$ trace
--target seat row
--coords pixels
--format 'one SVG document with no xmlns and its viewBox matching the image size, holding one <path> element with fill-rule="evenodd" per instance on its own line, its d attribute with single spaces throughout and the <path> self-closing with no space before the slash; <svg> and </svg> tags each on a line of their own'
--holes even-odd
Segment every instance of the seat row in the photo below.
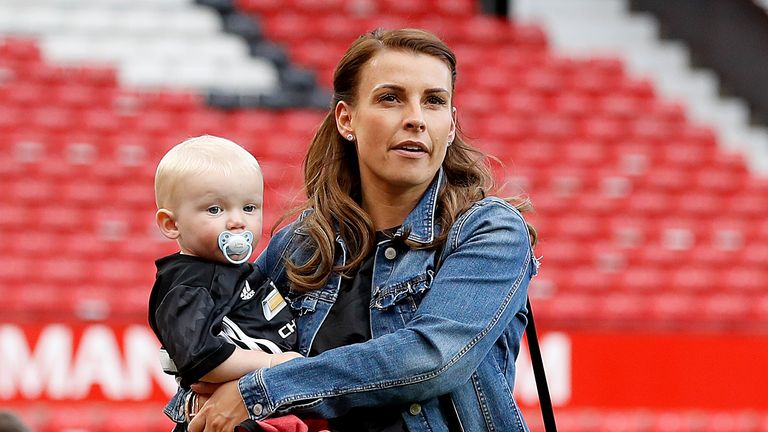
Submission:
<svg viewBox="0 0 768 432">
<path fill-rule="evenodd" d="M 643 328 L 647 330 L 676 329 L 742 330 L 761 331 L 768 329 L 768 301 L 761 293 L 761 287 L 739 289 L 730 286 L 716 290 L 677 291 L 673 289 L 634 292 L 627 289 L 616 278 L 607 282 L 596 277 L 593 272 L 579 272 L 588 277 L 580 281 L 580 286 L 587 286 L 583 292 L 556 290 L 547 279 L 535 279 L 531 287 L 531 301 L 538 317 L 549 326 L 565 328 Z M 115 260 L 109 261 L 117 267 L 111 269 L 101 266 L 95 267 L 87 280 L 14 283 L 9 282 L 0 287 L 1 302 L 4 318 L 11 322 L 37 322 L 43 317 L 48 321 L 70 322 L 80 320 L 96 321 L 135 320 L 144 318 L 155 271 L 153 261 L 163 255 L 158 255 L 146 263 L 119 264 Z M 60 268 L 43 267 L 47 271 L 68 271 Z M 142 277 L 131 276 L 136 272 Z"/>
</svg>

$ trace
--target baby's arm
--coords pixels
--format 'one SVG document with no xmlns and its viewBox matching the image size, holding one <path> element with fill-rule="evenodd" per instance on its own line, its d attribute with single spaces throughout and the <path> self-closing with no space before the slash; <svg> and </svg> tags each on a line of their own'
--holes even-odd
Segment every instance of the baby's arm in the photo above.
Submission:
<svg viewBox="0 0 768 432">
<path fill-rule="evenodd" d="M 237 347 L 231 355 L 223 362 L 203 376 L 200 380 L 206 382 L 211 382 L 218 383 L 238 379 L 255 369 L 266 368 L 282 363 L 295 358 L 302 357 L 299 353 L 290 351 L 277 354 L 270 354 L 264 351 L 252 350 L 248 350 Z"/>
</svg>

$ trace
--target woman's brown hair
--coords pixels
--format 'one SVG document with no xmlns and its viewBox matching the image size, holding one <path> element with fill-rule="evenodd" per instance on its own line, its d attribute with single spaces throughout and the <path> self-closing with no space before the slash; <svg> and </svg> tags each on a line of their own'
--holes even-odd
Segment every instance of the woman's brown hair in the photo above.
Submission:
<svg viewBox="0 0 768 432">
<path fill-rule="evenodd" d="M 425 54 L 435 57 L 444 62 L 451 72 L 451 93 L 456 81 L 456 59 L 454 53 L 434 34 L 418 29 L 383 30 L 377 29 L 358 38 L 350 47 L 337 65 L 333 77 L 334 92 L 329 110 L 310 144 L 304 162 L 304 185 L 308 200 L 297 210 L 313 209 L 302 222 L 302 227 L 309 235 L 315 247 L 307 263 L 286 262 L 287 275 L 291 283 L 301 292 L 322 288 L 333 271 L 351 276 L 365 258 L 375 243 L 375 232 L 372 220 L 360 205 L 360 179 L 356 150 L 338 132 L 333 111 L 339 100 L 354 105 L 362 68 L 377 53 L 386 49 Z M 437 248 L 445 242 L 450 225 L 474 203 L 496 187 L 486 155 L 464 142 L 461 132 L 457 124 L 456 136 L 448 148 L 442 167 L 446 181 L 438 196 L 437 221 L 443 229 L 433 242 L 425 246 L 406 241 L 412 248 Z M 334 267 L 336 246 L 335 241 L 337 230 L 349 250 L 346 265 Z M 512 197 L 511 201 L 521 212 L 530 209 L 530 201 Z M 536 231 L 529 225 L 530 240 L 535 243 Z"/>
</svg>

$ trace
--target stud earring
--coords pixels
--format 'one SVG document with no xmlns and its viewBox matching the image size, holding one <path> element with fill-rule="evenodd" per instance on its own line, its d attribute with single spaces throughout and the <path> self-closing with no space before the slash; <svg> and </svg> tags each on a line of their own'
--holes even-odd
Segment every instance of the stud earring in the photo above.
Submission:
<svg viewBox="0 0 768 432">
<path fill-rule="evenodd" d="M 356 140 L 355 139 L 354 135 L 350 133 L 346 136 L 347 140 L 352 141 Z"/>
</svg>

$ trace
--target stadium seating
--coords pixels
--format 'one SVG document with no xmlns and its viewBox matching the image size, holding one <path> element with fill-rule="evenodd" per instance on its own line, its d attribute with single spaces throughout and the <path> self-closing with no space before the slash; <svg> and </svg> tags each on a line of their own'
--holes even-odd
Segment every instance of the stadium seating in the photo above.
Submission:
<svg viewBox="0 0 768 432">
<path fill-rule="evenodd" d="M 502 160 L 510 193 L 524 192 L 532 197 L 538 211 L 530 216 L 541 232 L 540 252 L 544 264 L 531 292 L 544 315 L 556 321 L 563 295 L 583 296 L 598 288 L 626 297 L 663 283 L 666 291 L 685 293 L 727 291 L 749 302 L 768 275 L 759 258 L 764 256 L 766 229 L 758 227 L 768 208 L 767 182 L 751 177 L 739 155 L 721 152 L 710 130 L 688 124 L 683 107 L 657 98 L 650 84 L 630 79 L 616 58 L 562 59 L 548 53 L 545 36 L 538 29 L 476 14 L 472 1 L 377 5 L 377 22 L 434 26 L 460 54 L 457 101 L 465 130 L 479 146 Z M 32 211 L 43 225 L 40 231 L 58 249 L 78 253 L 67 260 L 93 260 L 95 246 L 66 246 L 67 239 L 89 237 L 109 245 L 107 253 L 121 257 L 126 238 L 156 254 L 171 249 L 153 234 L 151 189 L 153 165 L 166 148 L 187 136 L 202 133 L 225 134 L 241 141 L 262 160 L 267 180 L 268 218 L 275 218 L 299 192 L 301 155 L 322 113 L 315 111 L 275 112 L 247 110 L 224 112 L 204 107 L 203 99 L 189 91 L 140 91 L 127 89 L 113 68 L 88 65 L 61 66 L 44 57 L 33 38 L 6 37 L 0 46 L 0 65 L 6 78 L 0 91 L 5 101 L 0 128 L 3 132 L 2 176 L 8 187 L 3 199 L 10 207 L 2 219 L 3 236 L 13 239 L 14 259 L 51 254 L 24 244 L 13 219 Z M 352 3 L 338 2 L 352 14 L 341 23 L 336 15 L 315 3 L 297 0 L 295 9 L 261 1 L 240 1 L 238 7 L 262 21 L 266 35 L 284 46 L 300 65 L 318 70 L 327 85 L 335 60 L 351 39 L 371 25 L 372 10 L 355 10 Z M 118 269 L 88 275 L 110 286 L 122 278 Z M 80 283 L 79 265 L 72 265 L 56 282 Z M 612 316 L 610 312 L 598 311 L 602 302 L 590 301 L 581 316 Z M 739 322 L 755 313 L 716 318 L 704 313 L 701 318 Z M 423 6 L 435 12 L 430 22 L 413 18 Z M 137 272 L 142 278 L 122 282 L 146 287 L 151 272 Z M 38 18 L 57 32 L 65 24 L 43 17 Z M 121 15 L 116 26 L 129 32 L 132 20 Z M 669 258 L 680 262 L 679 269 L 662 268 Z M 745 268 L 728 268 L 738 260 L 755 263 Z M 164 25 L 148 19 L 144 25 L 159 31 Z M 126 255 L 145 259 L 153 253 Z M 654 313 L 653 305 L 647 304 L 644 313 Z M 106 7 L 93 13 L 110 15 Z M 548 286 L 538 293 L 536 285 Z"/>
<path fill-rule="evenodd" d="M 333 66 L 350 41 L 372 26 L 423 26 L 435 31 L 456 49 L 460 63 L 456 98 L 463 129 L 474 143 L 503 162 L 497 171 L 508 195 L 523 193 L 531 197 L 537 211 L 528 216 L 541 235 L 537 250 L 543 264 L 531 287 L 532 302 L 542 323 L 554 326 L 607 326 L 675 328 L 768 329 L 768 301 L 762 293 L 768 283 L 768 182 L 750 174 L 741 155 L 722 151 L 710 129 L 690 123 L 680 103 L 659 99 L 651 82 L 629 78 L 617 58 L 560 59 L 548 50 L 546 38 L 540 28 L 479 15 L 472 0 L 452 0 L 360 2 L 341 0 L 239 0 L 239 9 L 261 20 L 266 37 L 284 46 L 292 62 L 317 72 L 319 83 L 330 85 Z M 157 45 L 157 52 L 124 73 L 103 61 L 122 58 L 136 48 L 127 43 L 87 48 L 78 35 L 42 44 L 36 35 L 6 36 L 0 33 L 0 174 L 0 236 L 7 246 L 0 251 L 0 309 L 8 319 L 29 320 L 42 314 L 57 320 L 144 319 L 147 295 L 153 279 L 152 259 L 174 251 L 173 244 L 160 237 L 154 226 L 152 180 L 157 161 L 168 148 L 188 136 L 206 133 L 228 136 L 258 156 L 265 173 L 265 233 L 283 212 L 301 200 L 302 154 L 324 113 L 314 110 L 212 109 L 194 88 L 208 85 L 211 70 L 174 68 L 151 59 L 164 58 L 175 49 Z M 768 420 L 747 414 L 705 418 L 680 414 L 619 413 L 607 417 L 565 413 L 559 417 L 564 431 L 683 431 L 768 430 Z M 120 30 L 142 21 L 142 31 L 162 32 L 172 27 L 176 35 L 185 28 L 178 15 L 171 21 L 118 16 L 106 9 L 95 12 L 88 28 L 97 33 L 114 20 Z M 162 430 L 162 426 L 128 412 L 109 418 L 109 430 Z M 57 424 L 86 429 L 104 424 L 91 417 L 76 417 L 65 411 L 49 414 Z M 247 91 L 275 84 L 271 71 L 233 68 L 230 80 L 246 83 L 256 75 L 270 78 Z M 49 15 L 32 18 L 58 32 L 68 24 Z M 82 60 L 64 66 L 41 54 L 43 50 Z M 153 79 L 171 73 L 183 87 L 175 90 Z M 205 55 L 236 56 L 239 44 L 233 42 L 229 55 L 210 47 Z M 726 429 L 733 421 L 745 428 Z"/>
</svg>

